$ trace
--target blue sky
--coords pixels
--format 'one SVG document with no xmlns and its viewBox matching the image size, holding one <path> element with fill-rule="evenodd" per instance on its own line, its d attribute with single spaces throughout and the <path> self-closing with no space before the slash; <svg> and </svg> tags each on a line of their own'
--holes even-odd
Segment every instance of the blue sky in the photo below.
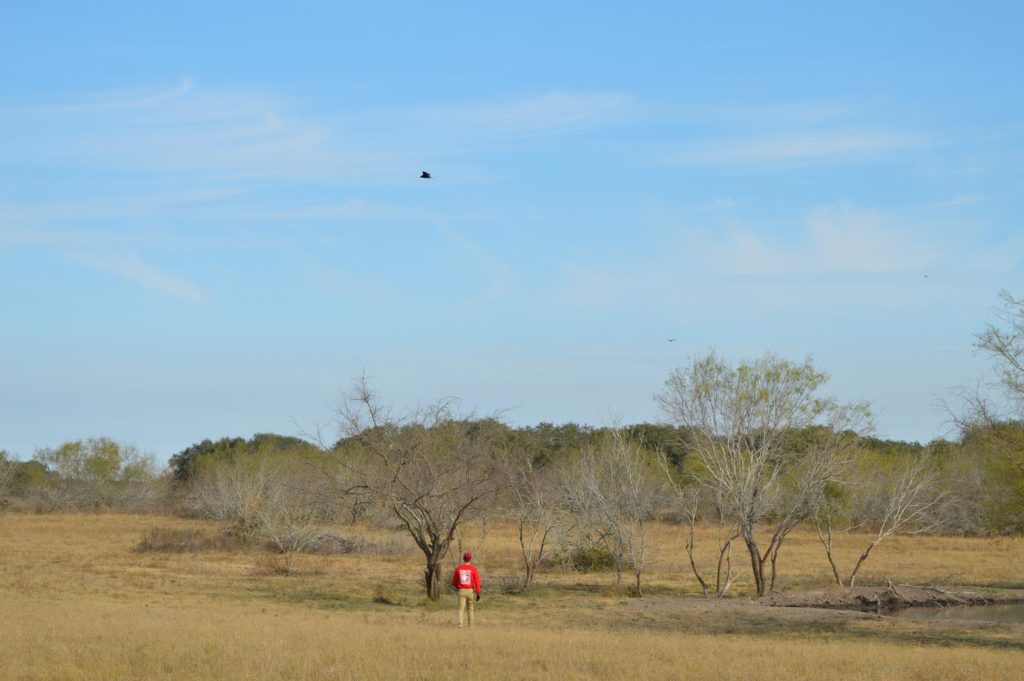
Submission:
<svg viewBox="0 0 1024 681">
<path fill-rule="evenodd" d="M 0 49 L 0 448 L 22 456 L 69 439 L 104 435 L 135 444 L 162 459 L 203 438 L 330 428 L 333 410 L 354 378 L 364 373 L 395 407 L 456 395 L 466 410 L 500 411 L 514 424 L 659 420 L 653 397 L 674 367 L 711 348 L 734 362 L 773 351 L 798 362 L 810 354 L 839 398 L 873 403 L 880 437 L 927 441 L 946 432 L 936 400 L 990 375 L 986 361 L 972 352 L 973 335 L 994 319 L 1000 288 L 1024 294 L 1024 97 L 1018 3 L 859 3 L 836 9 L 825 4 L 593 3 L 341 3 L 239 4 L 38 3 L 5 8 Z"/>
</svg>

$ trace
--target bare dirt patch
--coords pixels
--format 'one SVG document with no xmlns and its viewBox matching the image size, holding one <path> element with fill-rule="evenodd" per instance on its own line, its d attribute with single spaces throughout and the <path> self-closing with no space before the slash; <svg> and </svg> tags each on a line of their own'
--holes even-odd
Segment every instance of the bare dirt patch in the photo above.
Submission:
<svg viewBox="0 0 1024 681">
<path fill-rule="evenodd" d="M 900 585 L 868 586 L 849 588 L 818 589 L 773 593 L 759 600 L 765 606 L 800 608 L 822 608 L 874 612 L 911 607 L 941 607 L 958 605 L 979 605 L 1024 603 L 1024 590 L 966 587 L 950 587 Z"/>
<path fill-rule="evenodd" d="M 851 590 L 823 589 L 781 594 L 758 600 L 742 598 L 650 597 L 622 602 L 619 608 L 601 610 L 600 625 L 610 628 L 638 628 L 693 634 L 734 634 L 764 636 L 775 639 L 857 640 L 914 645 L 956 645 L 977 646 L 1024 651 L 1024 623 L 955 620 L 922 621 L 891 616 L 895 609 L 862 608 L 864 602 L 873 603 L 876 596 L 886 593 L 887 587 L 866 587 Z M 1023 590 L 988 590 L 959 588 L 942 590 L 975 605 L 1018 602 L 1024 595 Z M 939 595 L 924 587 L 906 588 L 908 601 L 916 606 L 939 606 Z M 905 589 L 897 586 L 901 595 Z"/>
</svg>

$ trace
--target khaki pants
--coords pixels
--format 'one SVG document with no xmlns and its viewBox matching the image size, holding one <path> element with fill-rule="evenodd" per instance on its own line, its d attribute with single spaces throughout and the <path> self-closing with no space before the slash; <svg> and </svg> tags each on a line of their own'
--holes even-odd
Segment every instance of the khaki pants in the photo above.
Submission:
<svg viewBox="0 0 1024 681">
<path fill-rule="evenodd" d="M 476 593 L 473 589 L 458 589 L 459 606 L 458 617 L 458 627 L 463 627 L 465 614 L 468 608 L 468 626 L 472 628 Z"/>
</svg>

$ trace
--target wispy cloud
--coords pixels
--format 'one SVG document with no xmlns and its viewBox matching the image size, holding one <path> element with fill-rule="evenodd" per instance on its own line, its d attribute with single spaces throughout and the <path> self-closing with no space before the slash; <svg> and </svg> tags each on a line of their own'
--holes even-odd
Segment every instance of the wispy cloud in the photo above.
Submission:
<svg viewBox="0 0 1024 681">
<path fill-rule="evenodd" d="M 39 166 L 67 169 L 109 170 L 205 183 L 238 183 L 268 180 L 391 183 L 432 158 L 455 159 L 472 155 L 482 148 L 525 138 L 564 134 L 621 121 L 630 111 L 632 99 L 622 93 L 556 91 L 525 98 L 479 102 L 443 102 L 369 111 L 310 112 L 299 102 L 250 91 L 213 90 L 201 87 L 188 78 L 172 88 L 150 91 L 101 93 L 0 109 L 0 124 L 9 132 L 0 139 L 0 151 L 12 158 L 30 158 Z"/>
<path fill-rule="evenodd" d="M 757 311 L 818 308 L 825 313 L 845 304 L 860 306 L 867 304 L 887 309 L 906 309 L 949 295 L 953 281 L 976 286 L 978 261 L 990 264 L 989 279 L 1019 266 L 1020 256 L 993 258 L 959 230 L 932 224 L 909 224 L 890 216 L 843 203 L 810 208 L 796 228 L 740 223 L 730 217 L 728 228 L 683 230 L 679 241 L 642 260 L 618 259 L 606 261 L 563 263 L 552 300 L 567 307 L 605 311 L 613 309 L 699 310 L 705 319 L 734 315 L 737 307 Z M 1015 244 L 1004 244 L 1004 251 L 1020 252 Z"/>
<path fill-rule="evenodd" d="M 209 296 L 196 284 L 186 279 L 166 273 L 143 261 L 135 253 L 72 251 L 66 253 L 66 257 L 79 264 L 98 271 L 114 275 L 132 283 L 173 298 L 194 302 L 205 302 Z"/>
<path fill-rule="evenodd" d="M 862 97 L 834 97 L 824 97 L 725 104 L 715 104 L 708 106 L 697 105 L 690 110 L 689 117 L 703 124 L 725 127 L 737 130 L 795 130 L 811 128 L 820 129 L 830 126 L 850 125 L 870 117 L 883 107 L 883 102 Z"/>
<path fill-rule="evenodd" d="M 537 97 L 485 103 L 447 104 L 425 107 L 414 113 L 416 119 L 431 128 L 445 128 L 452 134 L 499 139 L 551 134 L 621 121 L 633 107 L 632 97 L 619 93 L 594 93 L 552 92 Z"/>
<path fill-rule="evenodd" d="M 395 205 L 389 202 L 353 198 L 332 200 L 328 197 L 271 197 L 233 187 L 214 188 L 112 196 L 34 204 L 0 203 L 0 250 L 18 248 L 50 250 L 61 255 L 69 251 L 91 253 L 132 251 L 164 254 L 173 259 L 196 253 L 235 253 L 299 247 L 314 251 L 343 248 L 353 229 L 361 232 L 371 227 L 434 223 L 453 217 L 428 207 Z"/>
<path fill-rule="evenodd" d="M 562 280 L 552 299 L 558 303 L 572 307 L 595 309 L 608 309 L 618 307 L 625 298 L 643 290 L 650 292 L 659 291 L 656 282 L 650 281 L 651 270 L 634 272 L 623 269 L 621 265 L 615 266 L 585 264 L 570 262 L 563 265 L 561 274 Z"/>
<path fill-rule="evenodd" d="M 86 229 L 35 229 L 16 226 L 6 226 L 0 225 L 0 247 L 33 247 L 50 248 L 60 250 L 94 246 L 98 243 L 111 245 L 136 240 L 111 231 Z"/>
<path fill-rule="evenodd" d="M 987 201 L 989 197 L 983 194 L 964 194 L 951 197 L 947 199 L 928 204 L 924 207 L 931 208 L 942 208 L 976 204 Z"/>
<path fill-rule="evenodd" d="M 736 227 L 712 238 L 699 235 L 692 237 L 691 242 L 718 271 L 723 273 L 776 275 L 908 272 L 922 271 L 936 256 L 935 249 L 918 230 L 894 225 L 876 212 L 859 210 L 847 204 L 839 204 L 814 208 L 807 213 L 803 230 L 782 237 L 749 228 Z"/>
<path fill-rule="evenodd" d="M 228 200 L 243 196 L 246 192 L 240 187 L 186 187 L 173 191 L 131 194 L 119 194 L 83 199 L 72 199 L 42 203 L 0 203 L 0 235 L 3 231 L 18 228 L 50 225 L 56 222 L 74 221 L 79 224 L 94 220 L 107 221 L 120 218 L 134 218 L 156 213 L 162 214 L 220 204 Z"/>
<path fill-rule="evenodd" d="M 451 218 L 414 202 L 401 205 L 359 197 L 360 190 L 336 191 L 328 187 L 360 187 L 412 182 L 421 168 L 446 166 L 448 183 L 480 181 L 484 176 L 476 160 L 479 153 L 525 140 L 546 140 L 620 122 L 629 117 L 634 101 L 623 93 L 555 91 L 502 100 L 437 102 L 372 110 L 314 111 L 305 103 L 253 91 L 213 89 L 186 78 L 170 87 L 90 93 L 13 104 L 0 108 L 0 176 L 22 177 L 22 169 L 6 159 L 31 159 L 33 169 L 58 179 L 46 202 L 8 201 L 0 204 L 0 246 L 50 249 L 81 265 L 177 299 L 199 301 L 209 297 L 197 284 L 153 265 L 135 254 L 160 252 L 173 258 L 188 251 L 261 247 L 285 234 L 290 243 L 337 245 L 344 235 L 321 228 L 323 223 L 380 221 L 448 223 Z M 479 289 L 468 304 L 485 303 L 505 295 L 513 276 L 507 264 L 455 231 L 442 234 L 464 259 L 483 271 Z M 78 179 L 88 175 L 90 181 L 78 187 Z"/>
<path fill-rule="evenodd" d="M 407 217 L 420 217 L 422 213 L 402 209 L 387 203 L 352 198 L 339 201 L 301 204 L 280 203 L 272 205 L 259 205 L 233 210 L 232 215 L 237 219 L 256 222 L 265 221 L 296 221 L 345 220 L 365 220 L 388 219 Z"/>
<path fill-rule="evenodd" d="M 186 95 L 193 89 L 194 83 L 191 77 L 185 76 L 177 85 L 162 89 L 145 89 L 83 94 L 77 97 L 65 98 L 27 106 L 28 110 L 38 113 L 79 113 L 91 111 L 100 111 L 107 112 L 143 108 L 168 102 Z"/>
<path fill-rule="evenodd" d="M 777 162 L 836 159 L 874 155 L 920 147 L 924 141 L 912 135 L 888 132 L 865 132 L 832 130 L 768 135 L 719 141 L 691 147 L 681 152 L 676 158 L 681 162 L 731 165 L 736 164 L 761 164 Z"/>
<path fill-rule="evenodd" d="M 513 278 L 512 271 L 507 263 L 479 245 L 469 240 L 450 227 L 442 227 L 441 232 L 448 241 L 457 247 L 459 251 L 468 257 L 471 264 L 475 267 L 485 270 L 487 283 L 468 299 L 467 303 L 471 305 L 478 305 L 491 302 L 503 296 L 509 290 Z"/>
</svg>

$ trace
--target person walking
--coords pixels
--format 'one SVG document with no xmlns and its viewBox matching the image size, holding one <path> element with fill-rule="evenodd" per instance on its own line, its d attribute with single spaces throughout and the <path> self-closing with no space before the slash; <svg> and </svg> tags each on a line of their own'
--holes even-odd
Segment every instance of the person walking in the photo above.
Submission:
<svg viewBox="0 0 1024 681">
<path fill-rule="evenodd" d="M 468 626 L 472 627 L 473 623 L 474 609 L 475 602 L 480 601 L 481 583 L 478 570 L 471 563 L 473 556 L 468 551 L 463 554 L 463 563 L 455 569 L 452 579 L 452 584 L 458 591 L 459 608 L 458 613 L 458 627 L 462 629 L 464 620 L 468 620 Z M 468 609 L 468 619 L 466 615 Z"/>
</svg>

